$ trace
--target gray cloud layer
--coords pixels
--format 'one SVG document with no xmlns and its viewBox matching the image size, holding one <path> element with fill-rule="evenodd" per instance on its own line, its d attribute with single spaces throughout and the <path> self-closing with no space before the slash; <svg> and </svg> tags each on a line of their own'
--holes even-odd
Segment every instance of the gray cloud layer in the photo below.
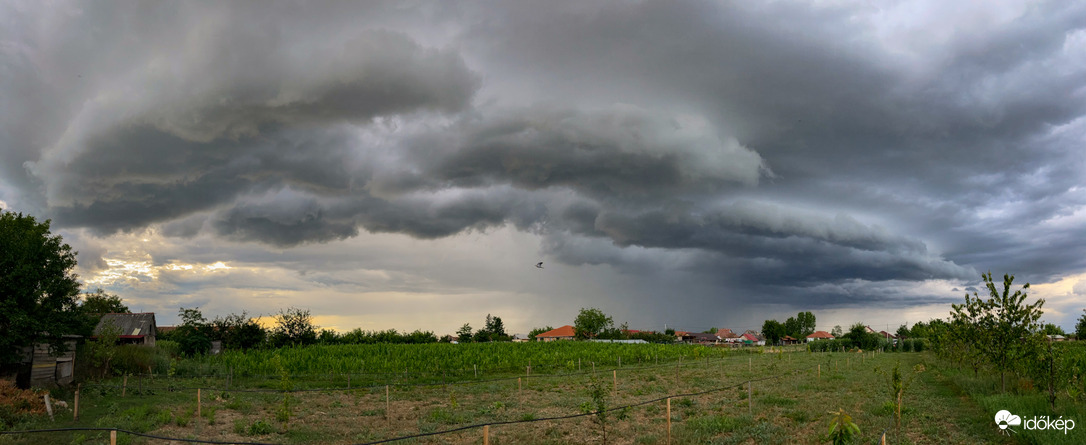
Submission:
<svg viewBox="0 0 1086 445">
<path fill-rule="evenodd" d="M 1083 271 L 1084 159 L 1079 148 L 1086 129 L 1086 8 L 1058 2 L 1018 11 L 1017 5 L 999 5 L 986 12 L 875 10 L 864 4 L 821 7 L 808 4 L 711 4 L 651 2 L 423 5 L 407 13 L 399 4 L 310 5 L 303 9 L 289 3 L 171 4 L 112 3 L 83 11 L 80 4 L 8 4 L 0 44 L 0 110 L 5 138 L 0 175 L 0 200 L 103 235 L 159 225 L 167 236 L 190 237 L 205 234 L 280 248 L 352 238 L 365 231 L 432 239 L 508 226 L 541 235 L 543 253 L 566 264 L 607 264 L 635 274 L 655 266 L 692 274 L 691 291 L 716 300 L 723 289 L 783 303 L 841 305 L 878 301 L 917 304 L 941 301 L 942 295 L 913 295 L 904 302 L 900 283 L 940 279 L 975 283 L 978 270 L 1007 270 L 1038 281 Z"/>
</svg>

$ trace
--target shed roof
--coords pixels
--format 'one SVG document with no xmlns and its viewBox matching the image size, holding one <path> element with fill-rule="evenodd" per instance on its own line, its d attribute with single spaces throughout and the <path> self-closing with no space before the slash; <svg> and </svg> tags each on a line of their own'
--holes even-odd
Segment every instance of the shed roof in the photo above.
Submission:
<svg viewBox="0 0 1086 445">
<path fill-rule="evenodd" d="M 132 314 L 114 313 L 104 314 L 97 325 L 94 330 L 94 335 L 98 336 L 105 327 L 110 323 L 120 328 L 120 336 L 129 338 L 142 337 L 154 333 L 155 327 L 155 322 L 154 313 L 138 313 Z"/>
<path fill-rule="evenodd" d="M 823 331 L 815 331 L 815 332 L 807 336 L 807 338 L 816 339 L 821 338 L 832 339 L 835 337 L 834 336 L 827 332 Z"/>
</svg>

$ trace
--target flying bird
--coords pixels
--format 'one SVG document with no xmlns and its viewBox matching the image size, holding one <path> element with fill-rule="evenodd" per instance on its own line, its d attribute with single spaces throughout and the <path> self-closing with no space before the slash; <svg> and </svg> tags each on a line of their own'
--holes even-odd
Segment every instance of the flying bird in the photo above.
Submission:
<svg viewBox="0 0 1086 445">
<path fill-rule="evenodd" d="M 536 263 L 535 267 L 542 269 L 544 268 L 543 266 L 543 262 L 539 262 L 537 263 Z"/>
</svg>

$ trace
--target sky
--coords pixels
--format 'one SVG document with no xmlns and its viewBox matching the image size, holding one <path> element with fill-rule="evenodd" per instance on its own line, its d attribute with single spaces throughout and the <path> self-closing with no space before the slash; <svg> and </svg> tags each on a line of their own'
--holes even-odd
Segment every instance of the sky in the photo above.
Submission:
<svg viewBox="0 0 1086 445">
<path fill-rule="evenodd" d="M 501 317 L 510 333 L 571 323 L 580 308 L 595 307 L 636 329 L 759 329 L 764 320 L 812 310 L 820 330 L 862 321 L 879 330 L 946 316 L 968 291 L 983 290 L 981 273 L 1010 274 L 1044 302 L 1045 320 L 1071 330 L 1086 304 L 1086 8 L 1083 2 L 805 1 L 741 2 L 606 1 L 172 2 L 14 1 L 0 2 L 0 207 L 52 221 L 52 229 L 78 252 L 77 272 L 87 288 L 118 294 L 135 311 L 155 311 L 159 326 L 178 323 L 177 309 L 199 307 L 208 318 L 234 313 L 269 316 L 289 307 L 308 308 L 322 328 L 454 332 L 464 323 L 481 328 L 487 314 Z"/>
</svg>

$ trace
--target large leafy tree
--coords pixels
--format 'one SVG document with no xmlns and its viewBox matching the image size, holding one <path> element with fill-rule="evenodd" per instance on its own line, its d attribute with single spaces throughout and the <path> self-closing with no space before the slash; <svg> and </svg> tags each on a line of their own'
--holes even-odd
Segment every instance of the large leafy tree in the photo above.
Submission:
<svg viewBox="0 0 1086 445">
<path fill-rule="evenodd" d="M 292 307 L 281 311 L 275 317 L 276 325 L 272 332 L 271 337 L 274 344 L 279 347 L 286 346 L 302 346 L 316 343 L 317 339 L 317 327 L 313 322 L 309 309 L 301 309 Z"/>
<path fill-rule="evenodd" d="M 120 297 L 114 294 L 110 294 L 98 287 L 94 292 L 84 294 L 81 307 L 84 312 L 90 314 L 125 313 L 130 313 L 130 309 L 125 305 Z"/>
<path fill-rule="evenodd" d="M 23 347 L 48 339 L 55 345 L 61 345 L 60 336 L 79 332 L 82 325 L 78 309 L 80 286 L 72 270 L 76 264 L 76 254 L 60 237 L 50 232 L 50 221 L 39 222 L 32 216 L 0 210 L 0 333 L 0 364 L 20 361 Z"/>
<path fill-rule="evenodd" d="M 223 349 L 250 349 L 259 346 L 265 341 L 267 331 L 253 318 L 248 316 L 245 311 L 240 314 L 231 314 L 224 317 L 217 317 L 209 323 L 212 328 L 212 338 L 221 341 Z M 321 335 L 325 335 L 324 330 Z"/>
<path fill-rule="evenodd" d="M 613 318 L 603 313 L 600 309 L 594 308 L 582 308 L 574 321 L 575 336 L 579 339 L 595 338 L 606 331 L 614 329 Z"/>
<path fill-rule="evenodd" d="M 790 335 L 785 332 L 785 326 L 775 320 L 765 320 L 762 329 L 762 334 L 770 344 L 776 344 L 786 335 Z"/>
<path fill-rule="evenodd" d="M 180 307 L 179 313 L 182 323 L 173 334 L 173 337 L 178 343 L 180 351 L 183 355 L 189 356 L 206 353 L 210 349 L 212 338 L 214 334 L 213 330 L 203 315 L 199 308 L 188 308 Z"/>
<path fill-rule="evenodd" d="M 97 288 L 94 292 L 84 293 L 80 309 L 82 316 L 84 325 L 81 329 L 81 334 L 90 336 L 104 314 L 111 313 L 130 313 L 129 308 L 124 304 L 122 298 L 116 295 L 108 293 L 101 288 Z"/>
</svg>

